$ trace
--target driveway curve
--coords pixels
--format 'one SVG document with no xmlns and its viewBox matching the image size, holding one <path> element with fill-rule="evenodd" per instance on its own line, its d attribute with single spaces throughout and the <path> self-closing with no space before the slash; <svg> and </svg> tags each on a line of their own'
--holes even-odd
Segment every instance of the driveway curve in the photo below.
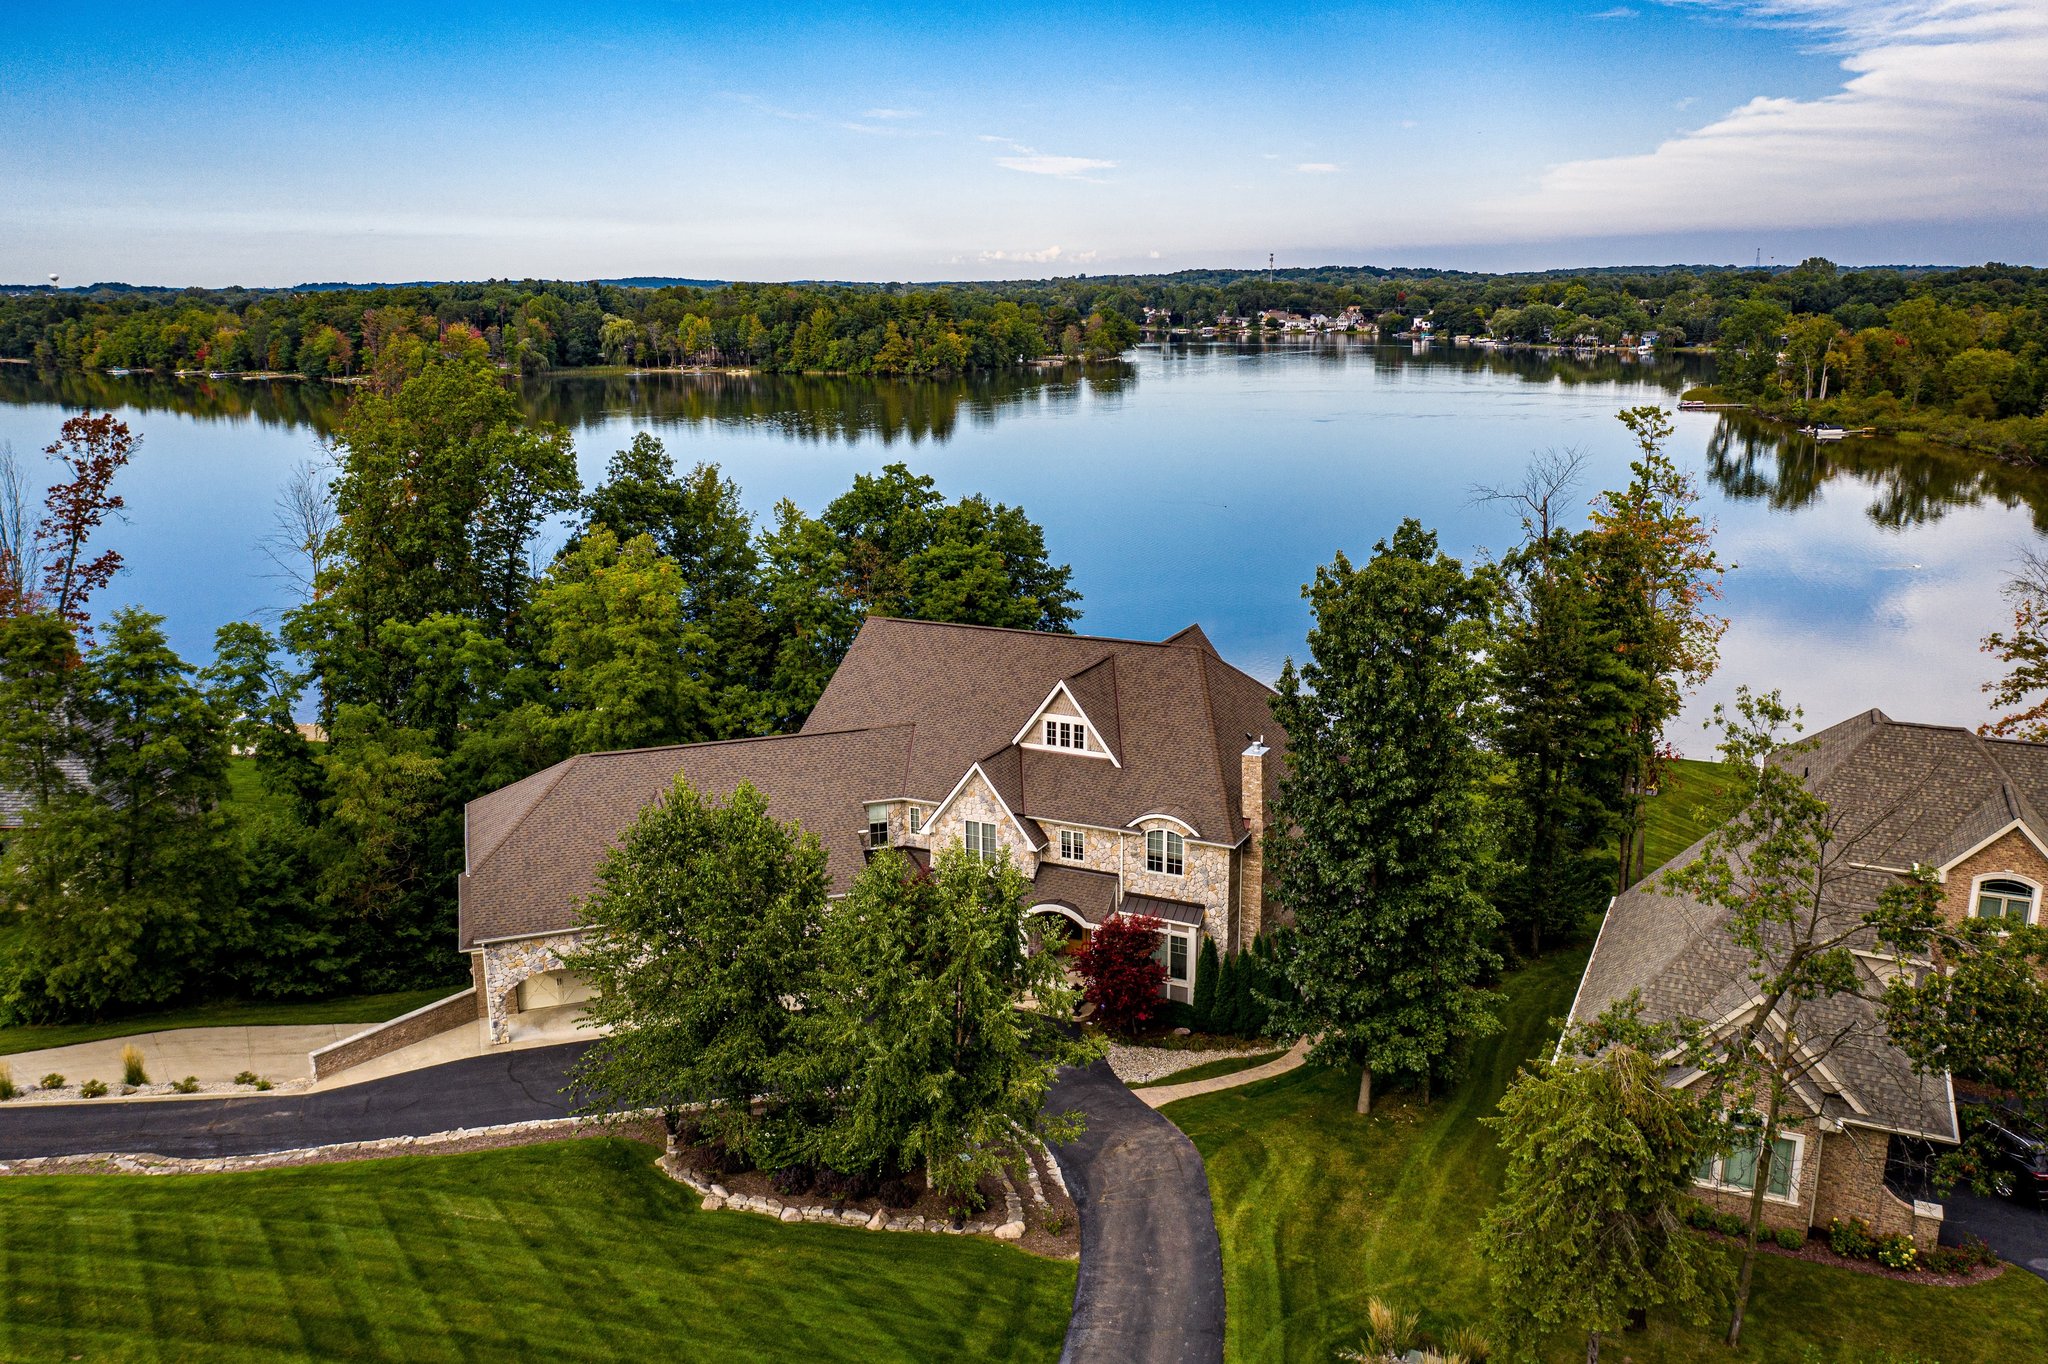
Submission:
<svg viewBox="0 0 2048 1364">
<path fill-rule="evenodd" d="M 1052 1111 L 1077 1109 L 1086 1115 L 1087 1129 L 1077 1141 L 1053 1149 L 1081 1215 L 1082 1251 L 1074 1308 L 1061 1364 L 1221 1364 L 1225 1313 L 1222 1264 L 1204 1164 L 1189 1138 L 1120 1083 L 1102 1061 L 1083 1070 L 1064 1072 L 1047 1098 Z"/>
<path fill-rule="evenodd" d="M 99 1153 L 147 1154 L 197 1158 L 253 1154 L 566 1116 L 571 1106 L 563 1092 L 571 1063 L 592 1043 L 583 1041 L 474 1057 L 330 1090 L 214 1099 L 164 1099 L 9 1106 L 0 1109 L 0 1160 Z"/>
</svg>

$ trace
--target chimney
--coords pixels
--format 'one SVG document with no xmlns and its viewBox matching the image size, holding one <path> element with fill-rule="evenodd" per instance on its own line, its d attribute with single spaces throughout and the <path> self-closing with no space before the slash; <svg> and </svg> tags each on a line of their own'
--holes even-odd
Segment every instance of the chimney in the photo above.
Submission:
<svg viewBox="0 0 2048 1364">
<path fill-rule="evenodd" d="M 1269 750 L 1260 735 L 1241 754 L 1241 810 L 1249 836 L 1240 860 L 1240 905 L 1238 950 L 1246 949 L 1262 930 L 1265 920 L 1265 901 L 1263 867 L 1267 814 L 1265 794 L 1264 761 Z"/>
</svg>

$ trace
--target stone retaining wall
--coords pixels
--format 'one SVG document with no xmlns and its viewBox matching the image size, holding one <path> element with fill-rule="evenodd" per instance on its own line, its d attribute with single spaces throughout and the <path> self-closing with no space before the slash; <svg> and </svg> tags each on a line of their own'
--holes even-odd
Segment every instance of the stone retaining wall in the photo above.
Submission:
<svg viewBox="0 0 2048 1364">
<path fill-rule="evenodd" d="M 681 1165 L 671 1153 L 660 1159 L 662 1171 L 700 1194 L 704 1211 L 729 1210 L 758 1213 L 785 1223 L 805 1222 L 844 1225 L 874 1231 L 907 1231 L 952 1234 L 983 1234 L 1002 1240 L 1020 1240 L 1026 1231 L 1022 1203 L 1011 1179 L 1003 1175 L 1005 1213 L 1003 1222 L 973 1221 L 955 1227 L 949 1220 L 892 1214 L 885 1207 L 869 1213 L 855 1209 L 835 1210 L 831 1206 L 787 1203 L 771 1197 L 730 1193 L 723 1185 L 702 1178 Z"/>
<path fill-rule="evenodd" d="M 474 985 L 457 993 L 310 1053 L 313 1077 L 316 1081 L 465 1024 L 475 1025 L 478 1018 L 478 999 Z"/>
</svg>

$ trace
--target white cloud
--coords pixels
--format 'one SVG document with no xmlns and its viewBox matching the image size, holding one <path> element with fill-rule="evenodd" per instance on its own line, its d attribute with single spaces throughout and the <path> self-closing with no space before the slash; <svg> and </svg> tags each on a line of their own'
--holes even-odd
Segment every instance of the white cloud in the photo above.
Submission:
<svg viewBox="0 0 2048 1364">
<path fill-rule="evenodd" d="M 983 250 L 977 259 L 985 263 L 1019 263 L 1046 264 L 1058 261 L 1070 261 L 1081 265 L 1094 261 L 1098 253 L 1093 250 L 1077 252 L 1069 252 L 1057 244 L 1040 250 Z"/>
<path fill-rule="evenodd" d="M 1762 95 L 1701 128 L 1680 134 L 1645 154 L 1568 162 L 1546 171 L 1533 191 L 1492 205 L 1493 229 L 1526 237 L 1595 232 L 1605 235 L 1754 225 L 1844 225 L 2018 217 L 2048 212 L 2048 168 L 2037 154 L 2048 132 L 2048 0 L 1926 0 L 1873 4 L 1860 0 L 1694 0 L 1753 22 L 1804 32 L 1840 58 L 1848 77 L 1839 92 L 1814 100 Z"/>
<path fill-rule="evenodd" d="M 1591 14 L 1587 17 L 1594 20 L 1622 20 L 1636 18 L 1639 12 L 1633 8 L 1622 5 Z"/>
<path fill-rule="evenodd" d="M 1119 164 L 1112 160 L 1040 153 L 1036 149 L 1005 137 L 990 135 L 979 135 L 980 141 L 1007 146 L 1013 154 L 996 158 L 996 164 L 1008 169 L 1024 173 L 1068 179 L 1095 180 L 1086 172 L 1113 169 Z"/>
<path fill-rule="evenodd" d="M 1296 164 L 1294 170 L 1299 173 L 1310 174 L 1324 174 L 1333 173 L 1339 170 L 1339 166 L 1335 163 L 1323 162 L 1304 162 Z"/>
<path fill-rule="evenodd" d="M 1676 110 L 1685 110 L 1697 102 L 1697 96 L 1686 96 L 1674 102 L 1673 107 Z"/>
<path fill-rule="evenodd" d="M 923 111 L 882 107 L 867 109 L 861 117 L 872 120 L 902 120 L 918 118 Z"/>
</svg>

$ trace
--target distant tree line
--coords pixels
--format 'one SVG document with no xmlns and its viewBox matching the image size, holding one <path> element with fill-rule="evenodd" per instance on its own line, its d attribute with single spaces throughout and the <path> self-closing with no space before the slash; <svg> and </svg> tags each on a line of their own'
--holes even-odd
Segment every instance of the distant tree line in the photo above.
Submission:
<svg viewBox="0 0 2048 1364">
<path fill-rule="evenodd" d="M 781 732 L 800 726 L 868 612 L 1051 631 L 1071 629 L 1079 599 L 1024 511 L 973 495 L 952 500 L 899 464 L 865 476 L 814 516 L 785 501 L 758 527 L 715 466 L 678 471 L 658 441 L 644 434 L 615 456 L 598 487 L 582 490 L 566 432 L 527 418 L 473 338 L 358 396 L 341 419 L 332 468 L 303 468 L 287 489 L 269 548 L 303 588 L 277 633 L 247 621 L 222 628 L 211 664 L 195 668 L 169 650 L 160 618 L 129 610 L 88 632 L 85 596 L 118 564 L 86 543 L 117 497 L 109 485 L 135 440 L 112 416 L 73 419 L 54 448 L 75 476 L 52 491 L 45 516 L 0 516 L 0 787 L 24 794 L 27 811 L 0 864 L 16 932 L 0 940 L 0 1012 L 18 1020 L 98 1016 L 196 997 L 289 997 L 434 984 L 460 971 L 452 940 L 465 802 L 576 752 Z M 566 513 L 574 533 L 552 561 L 535 562 L 544 526 Z M 294 718 L 310 705 L 325 735 L 302 735 Z"/>
<path fill-rule="evenodd" d="M 0 297 L 0 354 L 54 367 L 297 373 L 317 378 L 356 376 L 410 364 L 414 352 L 435 347 L 450 332 L 478 338 L 491 360 L 525 373 L 603 365 L 745 365 L 772 371 L 918 375 L 1004 369 L 1050 355 L 1095 360 L 1117 357 L 1138 339 L 1137 328 L 1121 313 L 1092 307 L 1093 291 L 1048 290 L 1015 300 L 966 286 L 897 290 L 815 285 L 736 285 L 653 289 L 531 281 L 318 291 L 187 290 L 171 292 L 26 293 Z"/>
</svg>

